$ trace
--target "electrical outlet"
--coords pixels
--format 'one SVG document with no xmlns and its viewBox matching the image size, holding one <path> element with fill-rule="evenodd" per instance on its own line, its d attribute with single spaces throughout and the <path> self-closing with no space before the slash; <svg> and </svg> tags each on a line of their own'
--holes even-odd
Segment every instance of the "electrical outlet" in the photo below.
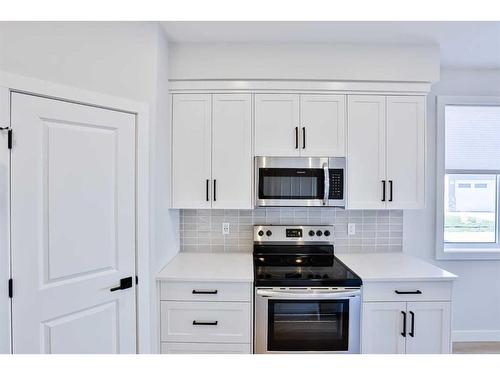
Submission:
<svg viewBox="0 0 500 375">
<path fill-rule="evenodd" d="M 356 233 L 356 224 L 354 223 L 348 223 L 348 235 L 355 235 Z"/>
<path fill-rule="evenodd" d="M 228 235 L 230 232 L 230 223 L 222 223 L 222 234 L 224 235 Z"/>
</svg>

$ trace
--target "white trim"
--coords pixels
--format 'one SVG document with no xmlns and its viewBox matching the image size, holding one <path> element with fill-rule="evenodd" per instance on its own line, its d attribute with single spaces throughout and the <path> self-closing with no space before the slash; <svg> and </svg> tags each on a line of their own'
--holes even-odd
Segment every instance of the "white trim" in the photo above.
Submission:
<svg viewBox="0 0 500 375">
<path fill-rule="evenodd" d="M 478 341 L 487 342 L 500 341 L 500 330 L 453 330 L 452 333 L 452 341 L 455 342 L 480 342 Z"/>
<path fill-rule="evenodd" d="M 266 92 L 271 91 L 276 92 L 287 91 L 289 92 L 300 91 L 304 93 L 321 93 L 327 91 L 338 94 L 344 94 L 347 92 L 352 92 L 358 94 L 372 94 L 375 92 L 386 95 L 399 95 L 403 94 L 408 95 L 425 95 L 430 91 L 431 83 L 427 82 L 393 82 L 371 81 L 317 81 L 295 80 L 169 80 L 170 92 L 206 92 L 215 93 L 220 91 L 243 92 Z"/>
<path fill-rule="evenodd" d="M 437 96 L 436 101 L 436 225 L 435 248 L 436 259 L 443 260 L 500 260 L 500 252 L 494 248 L 490 248 L 481 250 L 484 246 L 475 246 L 471 244 L 469 252 L 467 248 L 457 246 L 456 250 L 449 246 L 445 251 L 444 234 L 444 186 L 445 164 L 445 109 L 446 105 L 500 105 L 500 97 L 490 96 Z"/>
<path fill-rule="evenodd" d="M 137 289 L 137 323 L 138 327 L 137 338 L 138 342 L 137 349 L 139 353 L 151 353 L 152 344 L 150 327 L 151 323 L 150 290 L 149 258 L 150 248 L 150 228 L 149 224 L 150 218 L 150 170 L 149 166 L 150 152 L 149 132 L 150 128 L 149 106 L 148 104 L 59 84 L 0 71 L 0 90 L 5 87 L 10 91 L 23 92 L 83 104 L 135 114 L 137 127 L 136 151 L 137 155 L 137 187 L 136 191 L 137 197 L 136 237 L 137 249 L 137 260 L 136 264 L 139 281 Z M 0 281 L 4 280 L 4 275 L 0 275 Z M 5 259 L 0 259 L 1 263 Z"/>
</svg>

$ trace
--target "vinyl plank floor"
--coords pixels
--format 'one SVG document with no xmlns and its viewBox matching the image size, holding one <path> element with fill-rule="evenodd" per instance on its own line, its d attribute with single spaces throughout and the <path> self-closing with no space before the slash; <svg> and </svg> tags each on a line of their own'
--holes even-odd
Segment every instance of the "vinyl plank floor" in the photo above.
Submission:
<svg viewBox="0 0 500 375">
<path fill-rule="evenodd" d="M 453 354 L 500 354 L 500 342 L 454 342 L 453 345 Z"/>
</svg>

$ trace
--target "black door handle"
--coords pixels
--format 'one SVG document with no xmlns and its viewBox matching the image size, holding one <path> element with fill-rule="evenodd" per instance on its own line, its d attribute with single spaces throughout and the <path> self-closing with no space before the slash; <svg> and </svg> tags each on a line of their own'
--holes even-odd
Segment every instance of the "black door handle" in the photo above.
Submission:
<svg viewBox="0 0 500 375">
<path fill-rule="evenodd" d="M 388 201 L 391 202 L 393 201 L 393 181 L 391 180 L 389 180 L 389 187 L 390 193 Z"/>
<path fill-rule="evenodd" d="M 216 190 L 217 192 L 216 185 L 216 179 L 214 179 L 213 184 L 214 188 L 214 192 L 213 196 L 215 198 L 213 199 L 215 203 L 216 199 Z"/>
<path fill-rule="evenodd" d="M 414 312 L 412 311 L 408 312 L 410 313 L 411 319 L 411 326 L 409 334 L 412 337 L 414 337 L 414 322 L 415 324 Z"/>
<path fill-rule="evenodd" d="M 406 337 L 406 312 L 402 311 L 401 312 L 403 316 L 403 332 L 401 332 L 401 335 L 404 337 Z"/>
<path fill-rule="evenodd" d="M 398 294 L 402 295 L 409 294 L 421 294 L 423 293 L 419 290 L 413 291 L 403 291 L 395 290 L 395 293 Z"/>
<path fill-rule="evenodd" d="M 214 326 L 218 324 L 218 321 L 199 321 L 193 320 L 193 325 L 205 325 Z"/>
<path fill-rule="evenodd" d="M 386 200 L 386 181 L 384 180 L 380 181 L 382 182 L 382 191 L 383 189 L 382 198 L 382 202 L 385 202 Z"/>
<path fill-rule="evenodd" d="M 304 127 L 302 127 L 303 139 L 303 144 L 302 148 L 305 149 L 306 147 L 306 128 Z"/>
<path fill-rule="evenodd" d="M 295 148 L 298 149 L 298 127 L 295 127 Z"/>
<path fill-rule="evenodd" d="M 120 279 L 120 285 L 116 287 L 111 288 L 110 291 L 113 292 L 115 291 L 127 289 L 132 287 L 133 286 L 132 277 L 130 277 L 132 276 Z"/>
<path fill-rule="evenodd" d="M 206 200 L 208 203 L 209 199 L 209 179 L 207 179 L 206 182 Z"/>
</svg>

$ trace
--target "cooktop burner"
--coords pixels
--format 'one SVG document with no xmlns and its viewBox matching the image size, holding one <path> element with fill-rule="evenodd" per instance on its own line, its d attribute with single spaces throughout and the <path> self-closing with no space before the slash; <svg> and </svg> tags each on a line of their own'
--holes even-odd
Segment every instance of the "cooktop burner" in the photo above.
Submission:
<svg viewBox="0 0 500 375">
<path fill-rule="evenodd" d="M 357 287 L 362 285 L 361 279 L 334 255 L 334 248 L 331 240 L 323 238 L 303 239 L 303 233 L 316 233 L 320 231 L 329 231 L 333 233 L 333 227 L 327 226 L 309 226 L 305 227 L 299 226 L 256 226 L 255 230 L 254 251 L 254 262 L 255 286 L 318 286 L 343 287 L 348 286 Z M 262 239 L 262 232 L 271 234 Z M 287 238 L 287 234 L 292 235 Z M 271 237 L 276 234 L 275 238 Z"/>
</svg>

